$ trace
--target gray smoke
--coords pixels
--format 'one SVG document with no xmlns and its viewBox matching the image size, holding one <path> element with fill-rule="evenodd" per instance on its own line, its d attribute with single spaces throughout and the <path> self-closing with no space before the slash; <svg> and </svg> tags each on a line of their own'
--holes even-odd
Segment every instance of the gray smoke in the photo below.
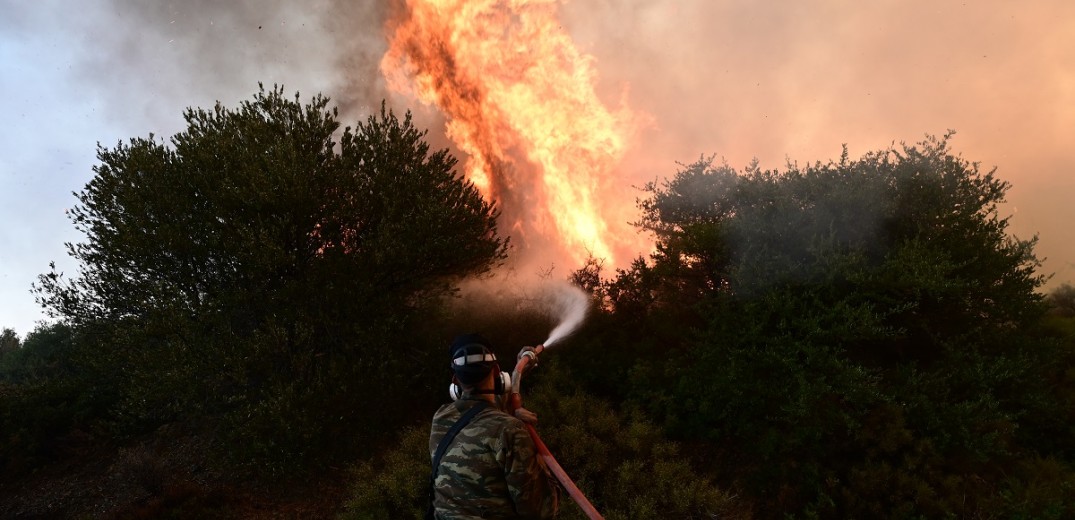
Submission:
<svg viewBox="0 0 1075 520">
<path fill-rule="evenodd" d="M 339 108 L 345 122 L 354 122 L 379 107 L 380 100 L 388 97 L 377 65 L 386 46 L 383 30 L 387 9 L 385 2 L 328 0 L 298 2 L 250 0 L 227 1 L 193 0 L 157 2 L 126 0 L 100 0 L 78 4 L 78 13 L 63 13 L 61 23 L 68 23 L 80 48 L 71 75 L 85 93 L 96 96 L 111 121 L 134 136 L 151 132 L 167 136 L 180 128 L 182 110 L 189 106 L 210 107 L 218 101 L 229 107 L 249 98 L 262 82 L 267 87 L 281 83 L 289 93 L 299 92 L 304 100 L 318 93 L 328 95 Z"/>
</svg>

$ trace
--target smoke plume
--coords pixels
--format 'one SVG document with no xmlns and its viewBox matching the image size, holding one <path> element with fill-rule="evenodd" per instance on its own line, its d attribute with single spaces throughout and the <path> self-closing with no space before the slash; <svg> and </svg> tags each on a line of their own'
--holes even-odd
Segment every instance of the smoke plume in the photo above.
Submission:
<svg viewBox="0 0 1075 520">
<path fill-rule="evenodd" d="M 244 0 L 223 2 L 206 0 L 147 2 L 128 0 L 93 0 L 78 8 L 86 17 L 64 19 L 83 42 L 72 72 L 78 83 L 98 99 L 111 122 L 128 135 L 144 135 L 150 131 L 167 137 L 181 128 L 181 111 L 190 106 L 209 107 L 218 101 L 230 107 L 250 97 L 260 83 L 271 86 L 277 83 L 307 99 L 318 92 L 330 96 L 348 121 L 360 118 L 373 111 L 388 94 L 377 65 L 386 48 L 384 26 L 388 8 L 383 2 L 352 2 L 340 0 L 314 0 L 306 2 Z"/>
</svg>

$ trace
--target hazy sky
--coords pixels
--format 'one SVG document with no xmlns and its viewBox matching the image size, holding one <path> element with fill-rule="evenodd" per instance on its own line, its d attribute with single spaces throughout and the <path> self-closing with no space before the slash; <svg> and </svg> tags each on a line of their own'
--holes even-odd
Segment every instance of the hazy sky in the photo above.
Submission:
<svg viewBox="0 0 1075 520">
<path fill-rule="evenodd" d="M 674 174 L 677 164 L 715 153 L 737 168 L 758 157 L 763 167 L 779 168 L 789 159 L 803 162 L 836 158 L 845 142 L 852 156 L 956 129 L 952 148 L 1013 184 L 1003 211 L 1012 215 L 1012 231 L 1022 239 L 1038 234 L 1044 274 L 1056 273 L 1049 286 L 1075 279 L 1075 174 L 1075 1 L 1055 0 L 1029 2 L 918 0 L 857 2 L 828 0 L 790 2 L 724 1 L 575 0 L 561 6 L 563 23 L 582 51 L 594 56 L 600 96 L 613 108 L 623 103 L 648 118 L 616 175 L 633 185 Z M 433 125 L 431 139 L 443 141 L 436 113 L 409 100 L 387 94 L 376 64 L 385 50 L 386 2 L 318 1 L 164 1 L 85 0 L 81 2 L 0 0 L 0 257 L 0 327 L 14 327 L 22 336 L 44 317 L 30 293 L 30 285 L 52 260 L 69 273 L 76 271 L 62 243 L 80 239 L 63 212 L 76 202 L 72 194 L 91 179 L 97 141 L 107 146 L 133 136 L 170 136 L 181 128 L 184 107 L 237 104 L 257 91 L 257 83 L 281 83 L 305 97 L 322 91 L 340 104 L 345 123 L 354 123 L 386 97 L 396 110 L 415 109 L 420 121 Z"/>
</svg>

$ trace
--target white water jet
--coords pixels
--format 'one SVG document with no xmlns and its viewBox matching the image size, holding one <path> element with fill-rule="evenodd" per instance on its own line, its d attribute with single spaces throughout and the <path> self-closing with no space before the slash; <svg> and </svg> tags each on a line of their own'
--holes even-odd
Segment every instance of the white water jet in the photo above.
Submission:
<svg viewBox="0 0 1075 520">
<path fill-rule="evenodd" d="M 566 283 L 549 287 L 545 297 L 551 315 L 559 318 L 558 324 L 550 333 L 543 345 L 548 347 L 571 334 L 583 323 L 590 305 L 589 296 L 585 291 L 573 285 Z"/>
</svg>

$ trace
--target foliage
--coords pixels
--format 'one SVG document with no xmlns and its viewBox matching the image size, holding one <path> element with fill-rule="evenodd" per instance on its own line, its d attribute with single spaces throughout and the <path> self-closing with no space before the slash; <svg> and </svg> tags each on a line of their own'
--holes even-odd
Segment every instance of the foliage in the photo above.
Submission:
<svg viewBox="0 0 1075 520">
<path fill-rule="evenodd" d="M 1050 313 L 1063 317 L 1075 317 L 1075 287 L 1068 283 L 1064 283 L 1052 290 L 1046 297 L 1046 303 L 1049 305 Z"/>
<path fill-rule="evenodd" d="M 16 352 L 22 343 L 16 332 L 12 329 L 4 327 L 0 333 L 0 363 L 9 354 Z"/>
<path fill-rule="evenodd" d="M 712 474 L 721 482 L 742 484 L 753 497 L 765 497 L 758 513 L 765 518 L 792 515 L 833 517 L 988 516 L 1011 486 L 1004 476 L 1027 456 L 1069 456 L 1068 430 L 1064 418 L 1071 414 L 1068 375 L 1073 364 L 1062 341 L 1036 331 L 1044 310 L 1032 241 L 1012 238 L 998 209 L 1009 184 L 950 152 L 947 136 L 849 159 L 845 151 L 839 162 L 788 165 L 785 171 L 763 171 L 753 164 L 741 174 L 708 158 L 687 166 L 668 182 L 647 184 L 639 224 L 658 239 L 655 254 L 595 284 L 591 264 L 577 275 L 587 281 L 606 314 L 575 359 L 626 349 L 627 363 L 609 354 L 604 377 L 581 376 L 593 391 L 622 396 L 650 411 L 676 438 L 713 447 Z"/>
<path fill-rule="evenodd" d="M 728 492 L 714 485 L 711 480 L 696 470 L 691 457 L 679 444 L 667 440 L 661 430 L 638 411 L 617 412 L 608 402 L 589 395 L 577 388 L 573 372 L 554 360 L 542 364 L 540 378 L 533 378 L 534 392 L 526 398 L 526 406 L 538 414 L 540 421 L 538 429 L 543 440 L 568 474 L 606 519 L 614 520 L 662 518 L 749 518 L 750 512 L 746 505 L 738 501 Z M 580 508 L 572 506 L 565 493 L 561 519 L 586 519 Z"/>
<path fill-rule="evenodd" d="M 412 519 L 418 520 L 424 518 L 428 496 L 428 485 L 430 472 L 429 433 L 428 428 L 407 428 L 401 435 L 397 443 L 376 460 L 359 463 L 351 471 L 351 495 L 345 506 L 346 512 L 339 517 L 348 520 L 377 520 L 385 518 Z"/>
<path fill-rule="evenodd" d="M 1075 470 L 1070 463 L 1065 463 L 1053 458 L 1031 457 L 1018 463 L 1015 471 L 1005 484 L 1001 509 L 1005 518 L 1022 519 L 1056 519 L 1069 518 L 1075 515 Z"/>
<path fill-rule="evenodd" d="M 44 307 L 77 327 L 92 328 L 102 337 L 96 363 L 126 369 L 112 376 L 123 395 L 115 412 L 118 430 L 136 432 L 173 420 L 205 414 L 224 416 L 241 458 L 281 458 L 269 463 L 273 470 L 337 446 L 339 432 L 363 427 L 366 415 L 380 413 L 385 403 L 356 402 L 353 396 L 390 386 L 412 357 L 404 330 L 461 277 L 485 271 L 505 255 L 506 243 L 495 234 L 496 209 L 455 172 L 456 160 L 444 150 L 432 152 L 408 114 L 402 120 L 384 108 L 353 128 L 339 129 L 336 112 L 321 95 L 304 105 L 277 89 L 261 91 L 238 108 L 190 109 L 185 114 L 187 128 L 166 144 L 152 136 L 98 149 L 99 164 L 70 215 L 87 240 L 67 247 L 81 268 L 73 278 L 54 271 L 41 276 L 35 290 Z"/>
<path fill-rule="evenodd" d="M 94 427 L 94 418 L 101 416 L 108 405 L 108 399 L 79 361 L 78 336 L 72 328 L 62 323 L 41 325 L 29 334 L 18 350 L 10 353 L 0 360 L 0 431 L 4 432 L 0 442 L 0 465 L 6 478 L 16 477 L 61 454 L 77 438 L 86 436 Z"/>
<path fill-rule="evenodd" d="M 10 329 L 5 329 L 0 337 L 0 380 L 15 382 L 41 378 L 54 369 L 62 369 L 66 358 L 65 352 L 71 348 L 71 329 L 63 324 L 39 326 L 27 336 L 26 341 L 20 341 L 17 335 Z"/>
</svg>

